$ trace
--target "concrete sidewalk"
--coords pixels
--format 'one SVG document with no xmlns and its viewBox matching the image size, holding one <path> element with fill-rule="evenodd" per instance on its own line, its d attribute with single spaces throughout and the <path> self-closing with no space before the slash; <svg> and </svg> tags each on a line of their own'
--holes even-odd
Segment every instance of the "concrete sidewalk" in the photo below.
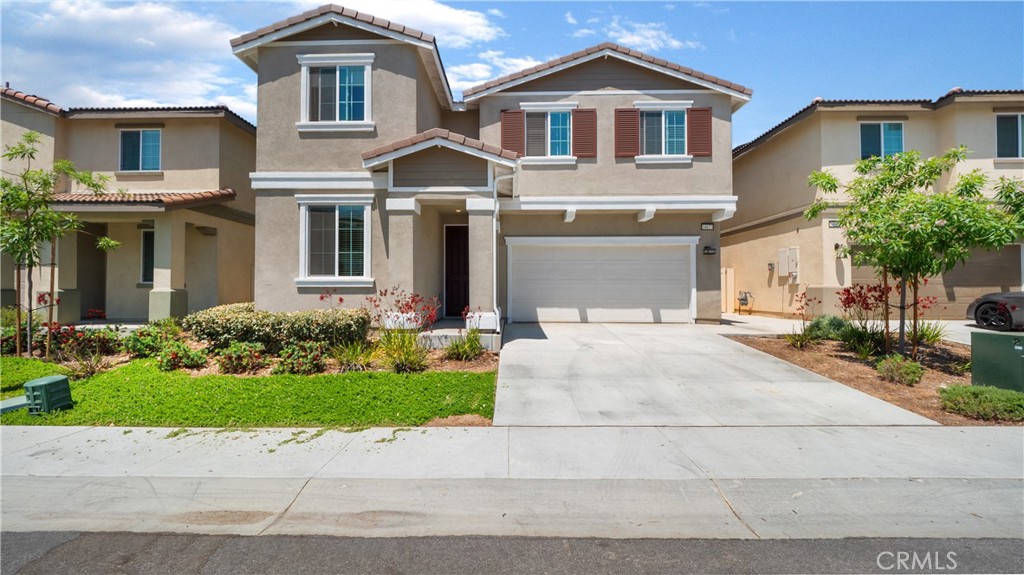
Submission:
<svg viewBox="0 0 1024 575">
<path fill-rule="evenodd" d="M 1024 430 L 1018 427 L 860 427 L 604 428 L 456 428 L 372 429 L 356 432 L 281 429 L 171 433 L 169 429 L 119 428 L 2 427 L 2 518 L 4 531 L 52 530 L 345 535 L 353 536 L 500 535 L 634 538 L 1024 537 Z"/>
</svg>

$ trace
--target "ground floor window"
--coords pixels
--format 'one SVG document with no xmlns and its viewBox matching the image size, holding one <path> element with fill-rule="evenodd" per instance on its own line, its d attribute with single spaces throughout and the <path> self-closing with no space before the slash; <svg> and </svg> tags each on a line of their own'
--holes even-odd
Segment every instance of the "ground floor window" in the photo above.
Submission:
<svg viewBox="0 0 1024 575">
<path fill-rule="evenodd" d="M 301 222 L 300 255 L 301 264 L 299 282 L 317 282 L 321 284 L 344 284 L 351 280 L 368 280 L 370 276 L 370 228 L 372 196 L 300 196 L 299 201 Z"/>
<path fill-rule="evenodd" d="M 140 283 L 153 283 L 154 276 L 155 240 L 155 235 L 154 230 L 142 230 L 141 237 L 141 272 Z"/>
</svg>

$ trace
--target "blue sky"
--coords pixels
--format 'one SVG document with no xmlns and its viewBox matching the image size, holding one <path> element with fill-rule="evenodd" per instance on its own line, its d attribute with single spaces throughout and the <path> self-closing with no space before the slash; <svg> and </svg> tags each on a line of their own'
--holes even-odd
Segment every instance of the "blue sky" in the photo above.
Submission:
<svg viewBox="0 0 1024 575">
<path fill-rule="evenodd" d="M 457 100 L 461 89 L 608 39 L 753 88 L 755 97 L 734 117 L 734 146 L 750 140 L 819 96 L 837 99 L 937 98 L 956 85 L 968 89 L 1024 89 L 1024 2 L 506 2 L 440 2 L 436 0 L 336 0 L 341 4 L 435 34 Z M 138 105 L 179 105 L 224 104 L 255 121 L 256 75 L 231 54 L 228 39 L 319 5 L 324 1 L 300 2 L 36 2 L 4 0 L 0 9 L 0 78 L 18 89 L 46 97 L 65 107 Z"/>
</svg>

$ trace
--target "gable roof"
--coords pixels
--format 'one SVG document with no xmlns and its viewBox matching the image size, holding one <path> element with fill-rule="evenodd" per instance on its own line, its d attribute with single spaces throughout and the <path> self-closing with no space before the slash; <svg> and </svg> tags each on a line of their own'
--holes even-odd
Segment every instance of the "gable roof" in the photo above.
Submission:
<svg viewBox="0 0 1024 575">
<path fill-rule="evenodd" d="M 191 207 L 224 202 L 234 200 L 237 192 L 230 188 L 198 192 L 184 192 L 150 193 L 146 192 L 134 193 L 120 193 L 116 192 L 100 194 L 82 193 L 59 193 L 54 195 L 52 203 L 58 206 L 69 207 L 75 205 L 116 206 L 133 206 L 154 208 L 160 210 Z"/>
<path fill-rule="evenodd" d="M 926 110 L 934 110 L 952 103 L 958 97 L 1013 95 L 1024 95 L 1024 90 L 967 90 L 957 87 L 935 100 L 923 99 L 848 99 L 829 100 L 817 97 L 809 104 L 784 120 L 749 142 L 736 146 L 733 150 L 733 159 L 737 159 L 770 140 L 787 129 L 809 117 L 820 109 L 851 107 L 856 106 L 888 106 L 900 108 L 915 107 Z"/>
<path fill-rule="evenodd" d="M 222 105 L 213 105 L 211 106 L 165 106 L 143 107 L 81 107 L 69 108 L 62 113 L 67 118 L 87 117 L 96 118 L 125 117 L 166 118 L 173 117 L 184 118 L 202 116 L 220 117 L 255 136 L 256 126 L 249 122 L 226 106 Z"/>
<path fill-rule="evenodd" d="M 327 4 L 281 21 L 269 25 L 230 40 L 233 53 L 255 71 L 258 60 L 257 48 L 265 44 L 329 23 L 335 23 L 347 25 L 393 39 L 410 43 L 419 49 L 431 79 L 436 86 L 438 99 L 449 109 L 455 108 L 455 104 L 441 60 L 434 36 L 407 26 L 352 9 L 333 4 Z"/>
<path fill-rule="evenodd" d="M 415 135 L 374 149 L 362 154 L 364 168 L 370 168 L 380 166 L 396 158 L 412 154 L 432 146 L 440 146 L 506 165 L 513 165 L 519 156 L 517 152 L 508 150 L 440 128 L 435 128 Z"/>
<path fill-rule="evenodd" d="M 0 92 L 0 96 L 4 98 L 27 106 L 32 107 L 53 115 L 60 116 L 63 112 L 59 106 L 48 100 L 35 95 L 28 94 L 11 88 L 6 84 Z"/>
<path fill-rule="evenodd" d="M 605 42 L 557 59 L 498 78 L 465 90 L 463 94 L 467 102 L 535 79 L 600 57 L 609 56 L 646 67 L 697 84 L 726 93 L 743 102 L 749 100 L 752 93 L 751 88 L 659 58 L 609 42 Z"/>
</svg>

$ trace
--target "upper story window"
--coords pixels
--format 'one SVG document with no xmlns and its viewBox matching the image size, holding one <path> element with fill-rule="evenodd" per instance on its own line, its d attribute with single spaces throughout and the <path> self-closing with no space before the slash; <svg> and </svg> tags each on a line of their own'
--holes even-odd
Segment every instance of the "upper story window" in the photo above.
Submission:
<svg viewBox="0 0 1024 575">
<path fill-rule="evenodd" d="M 341 285 L 368 286 L 373 284 L 370 268 L 370 229 L 372 196 L 343 196 L 299 195 L 298 199 L 300 210 L 300 275 L 295 284 L 302 286 L 328 286 Z"/>
<path fill-rule="evenodd" d="M 315 54 L 298 56 L 302 77 L 302 95 L 300 117 L 297 127 L 301 131 L 372 131 L 374 126 L 372 120 L 371 86 L 373 54 Z"/>
<path fill-rule="evenodd" d="M 667 156 L 672 155 L 686 155 L 685 121 L 685 110 L 664 110 L 660 111 L 640 111 L 640 136 L 641 140 L 640 149 L 642 156 L 649 155 Z"/>
<path fill-rule="evenodd" d="M 874 123 L 860 123 L 861 159 L 867 159 L 873 157 L 885 158 L 903 152 L 903 122 L 876 122 Z"/>
<path fill-rule="evenodd" d="M 125 129 L 120 132 L 120 154 L 119 171 L 125 172 L 146 171 L 161 171 L 161 131 L 157 129 Z"/>
<path fill-rule="evenodd" d="M 551 112 L 526 112 L 526 157 L 571 156 L 571 115 L 569 111 L 553 111 Z"/>
<path fill-rule="evenodd" d="M 996 115 L 996 129 L 997 143 L 996 158 L 1019 158 L 1024 157 L 1024 114 L 1014 114 L 1010 115 Z"/>
</svg>

